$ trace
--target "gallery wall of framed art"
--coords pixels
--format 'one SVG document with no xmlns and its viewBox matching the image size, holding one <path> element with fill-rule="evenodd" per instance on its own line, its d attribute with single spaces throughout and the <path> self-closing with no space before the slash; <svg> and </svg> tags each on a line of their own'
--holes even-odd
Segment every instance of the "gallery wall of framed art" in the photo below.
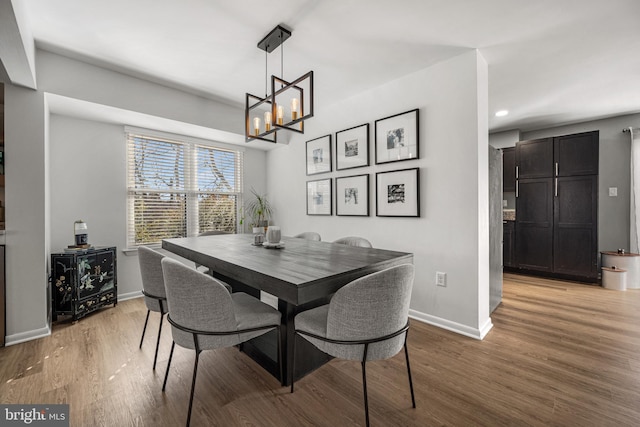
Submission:
<svg viewBox="0 0 640 427">
<path fill-rule="evenodd" d="M 307 215 L 318 215 L 329 216 L 333 215 L 333 203 L 335 198 L 335 216 L 369 217 L 371 210 L 371 203 L 375 202 L 375 216 L 380 217 L 420 217 L 419 168 L 410 168 L 395 170 L 379 170 L 384 165 L 400 161 L 419 160 L 419 108 L 411 110 L 375 120 L 374 125 L 375 148 L 373 153 L 375 161 L 375 179 L 372 184 L 371 173 L 367 173 L 310 180 L 306 182 L 307 208 Z M 335 132 L 335 145 L 332 151 L 332 134 L 306 141 L 306 172 L 308 176 L 370 167 L 370 123 L 366 123 Z"/>
</svg>

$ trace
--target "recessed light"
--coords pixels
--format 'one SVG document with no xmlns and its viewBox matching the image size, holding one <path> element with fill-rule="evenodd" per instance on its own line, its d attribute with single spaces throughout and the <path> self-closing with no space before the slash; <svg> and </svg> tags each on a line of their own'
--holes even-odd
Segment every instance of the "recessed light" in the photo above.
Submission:
<svg viewBox="0 0 640 427">
<path fill-rule="evenodd" d="M 496 117 L 503 117 L 509 114 L 508 110 L 499 110 L 501 111 L 497 111 L 495 114 Z"/>
</svg>

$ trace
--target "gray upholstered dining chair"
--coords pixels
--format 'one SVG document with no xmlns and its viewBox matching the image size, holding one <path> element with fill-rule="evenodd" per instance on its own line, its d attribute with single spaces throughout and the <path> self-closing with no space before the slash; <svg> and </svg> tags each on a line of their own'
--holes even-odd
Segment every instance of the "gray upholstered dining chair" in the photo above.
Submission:
<svg viewBox="0 0 640 427">
<path fill-rule="evenodd" d="M 209 236 L 228 234 L 232 234 L 230 232 L 218 230 L 210 230 L 198 234 L 198 237 Z M 206 274 L 211 274 L 208 268 L 197 263 L 195 263 L 195 267 L 200 271 Z"/>
<path fill-rule="evenodd" d="M 366 378 L 366 361 L 387 359 L 396 355 L 404 347 L 412 404 L 416 408 L 407 347 L 407 337 L 409 326 L 408 312 L 414 277 L 414 267 L 410 264 L 403 264 L 364 276 L 351 282 L 338 290 L 328 304 L 299 313 L 295 318 L 295 334 L 301 336 L 322 351 L 334 357 L 361 361 L 366 425 L 369 426 L 369 417 Z M 292 378 L 291 394 L 294 390 L 294 382 Z M 294 373 L 295 371 L 295 350 L 294 352 Z"/>
<path fill-rule="evenodd" d="M 321 237 L 319 233 L 315 232 L 302 232 L 292 237 L 297 238 L 299 238 L 316 241 L 321 241 Z"/>
<path fill-rule="evenodd" d="M 231 233 L 227 231 L 217 230 L 210 230 L 198 234 L 198 237 L 215 235 L 230 234 L 232 234 Z"/>
<path fill-rule="evenodd" d="M 351 246 L 370 248 L 374 247 L 367 239 L 360 237 L 353 236 L 344 237 L 336 240 L 333 243 L 343 244 Z"/>
<path fill-rule="evenodd" d="M 173 354 L 176 342 L 181 347 L 195 350 L 195 358 L 190 399 L 188 407 L 187 427 L 190 423 L 199 357 L 201 351 L 234 346 L 275 329 L 278 335 L 278 364 L 280 368 L 280 380 L 282 380 L 282 367 L 280 327 L 281 313 L 270 306 L 245 293 L 239 292 L 230 294 L 221 282 L 210 276 L 190 268 L 179 262 L 166 257 L 162 262 L 162 266 L 169 310 L 168 320 L 171 325 L 173 340 L 162 389 L 165 391 Z"/>
<path fill-rule="evenodd" d="M 150 248 L 141 245 L 138 249 L 138 258 L 142 280 L 144 300 L 147 307 L 147 313 L 141 338 L 139 348 L 143 347 L 142 346 L 151 310 L 161 314 L 157 339 L 153 366 L 153 370 L 155 370 L 164 316 L 167 312 L 167 306 L 165 289 L 163 275 L 161 265 L 161 261 L 165 256 Z"/>
</svg>

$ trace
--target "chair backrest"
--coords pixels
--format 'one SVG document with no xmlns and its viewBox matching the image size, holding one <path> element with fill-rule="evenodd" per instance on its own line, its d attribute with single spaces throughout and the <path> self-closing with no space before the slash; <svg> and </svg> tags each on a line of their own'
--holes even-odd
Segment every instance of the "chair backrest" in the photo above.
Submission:
<svg viewBox="0 0 640 427">
<path fill-rule="evenodd" d="M 161 264 L 161 260 L 166 256 L 150 248 L 141 245 L 138 249 L 138 258 L 142 281 L 144 291 L 148 294 L 161 298 L 166 298 L 165 288 L 163 274 Z M 145 303 L 148 309 L 157 312 L 161 311 L 166 312 L 168 308 L 165 301 L 163 305 L 163 310 L 160 309 L 160 303 L 157 299 L 145 296 Z"/>
<path fill-rule="evenodd" d="M 366 239 L 361 237 L 351 236 L 347 236 L 349 237 L 345 237 L 335 240 L 333 243 L 343 244 L 351 246 L 371 248 L 373 247 L 371 243 Z"/>
<path fill-rule="evenodd" d="M 355 280 L 338 290 L 330 301 L 327 322 L 327 337 L 332 339 L 345 340 L 363 340 L 383 337 L 399 330 L 407 324 L 409 307 L 414 277 L 414 266 L 410 264 L 403 264 L 370 274 Z M 401 350 L 404 344 L 404 333 L 399 336 L 383 342 L 370 345 L 367 360 L 385 359 L 393 356 Z M 363 346 L 341 346 L 344 353 L 336 356 L 343 358 L 361 360 L 362 356 Z"/>
<path fill-rule="evenodd" d="M 315 232 L 302 232 L 292 237 L 316 241 L 321 241 L 321 237 L 319 233 Z"/>
<path fill-rule="evenodd" d="M 218 230 L 209 230 L 211 231 L 206 231 L 198 234 L 198 237 L 205 236 L 215 235 L 230 234 L 230 232 Z"/>
<path fill-rule="evenodd" d="M 165 285 L 170 316 L 172 321 L 183 327 L 195 330 L 217 332 L 228 332 L 237 330 L 234 310 L 231 296 L 223 284 L 211 277 L 170 258 L 164 258 L 162 262 L 162 270 L 164 275 Z M 179 345 L 188 348 L 194 348 L 193 335 L 177 328 L 172 325 L 172 333 L 174 341 Z M 225 346 L 222 339 L 220 347 Z"/>
</svg>

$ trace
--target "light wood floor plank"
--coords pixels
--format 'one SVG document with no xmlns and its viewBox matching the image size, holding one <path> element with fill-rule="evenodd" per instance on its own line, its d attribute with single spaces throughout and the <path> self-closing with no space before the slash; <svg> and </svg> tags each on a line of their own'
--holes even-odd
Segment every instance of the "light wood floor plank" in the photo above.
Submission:
<svg viewBox="0 0 640 427">
<path fill-rule="evenodd" d="M 409 347 L 418 409 L 412 409 L 403 352 L 389 360 L 367 364 L 371 421 L 373 426 L 640 426 L 640 290 L 618 292 L 584 284 L 505 274 L 503 302 L 492 315 L 493 329 L 482 342 L 412 320 Z M 166 394 L 161 389 L 171 343 L 170 328 L 165 319 L 156 372 L 152 368 L 159 316 L 152 312 L 142 350 L 138 345 L 146 311 L 142 299 L 120 302 L 117 307 L 104 309 L 74 324 L 61 322 L 55 325 L 51 337 L 0 349 L 0 402 L 5 403 L 70 403 L 71 426 L 175 426 L 184 425 L 195 353 L 176 346 Z M 192 420 L 192 426 L 325 426 L 364 425 L 360 363 L 335 359 L 297 383 L 294 395 L 244 354 L 233 348 L 201 353 Z"/>
</svg>

